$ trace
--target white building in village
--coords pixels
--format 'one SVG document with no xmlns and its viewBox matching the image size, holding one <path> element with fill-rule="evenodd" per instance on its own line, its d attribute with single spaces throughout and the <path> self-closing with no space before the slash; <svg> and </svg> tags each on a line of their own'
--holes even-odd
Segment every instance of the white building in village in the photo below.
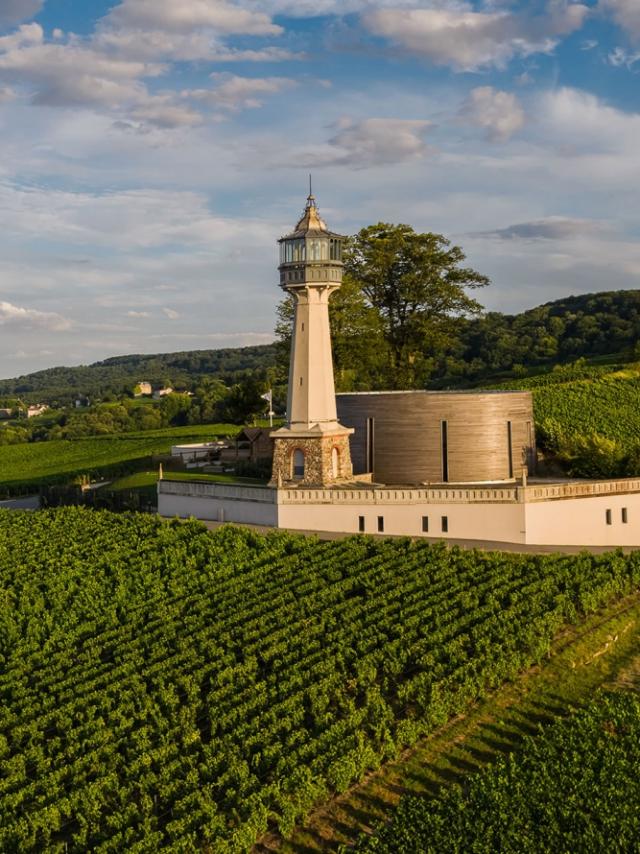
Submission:
<svg viewBox="0 0 640 854">
<path fill-rule="evenodd" d="M 640 546 L 640 478 L 599 481 L 555 481 L 527 477 L 535 465 L 535 437 L 531 395 L 527 392 L 388 392 L 335 395 L 329 321 L 329 298 L 342 285 L 342 236 L 327 230 L 312 194 L 294 231 L 280 240 L 280 284 L 295 300 L 286 425 L 272 433 L 274 452 L 272 480 L 268 486 L 240 486 L 199 482 L 158 482 L 160 515 L 254 524 L 305 531 L 392 534 L 447 539 L 553 546 Z"/>
</svg>

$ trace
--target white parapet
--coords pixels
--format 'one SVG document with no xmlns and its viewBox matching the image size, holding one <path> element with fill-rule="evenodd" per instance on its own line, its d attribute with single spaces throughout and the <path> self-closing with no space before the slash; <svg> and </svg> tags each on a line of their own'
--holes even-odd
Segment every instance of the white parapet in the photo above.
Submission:
<svg viewBox="0 0 640 854">
<path fill-rule="evenodd" d="M 326 489 L 278 488 L 227 485 L 210 483 L 161 481 L 158 486 L 160 515 L 243 523 L 305 531 L 344 533 L 368 533 L 547 546 L 640 546 L 640 478 L 605 481 L 498 486 L 447 485 L 418 488 L 404 487 L 351 487 Z"/>
</svg>

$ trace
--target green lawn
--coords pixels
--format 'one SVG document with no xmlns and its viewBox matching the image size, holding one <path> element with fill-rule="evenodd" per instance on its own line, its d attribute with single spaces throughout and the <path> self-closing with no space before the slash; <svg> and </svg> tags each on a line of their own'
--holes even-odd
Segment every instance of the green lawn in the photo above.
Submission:
<svg viewBox="0 0 640 854">
<path fill-rule="evenodd" d="M 77 475 L 88 474 L 94 477 L 105 477 L 130 473 L 143 469 L 150 469 L 151 456 L 169 453 L 172 445 L 182 443 L 196 443 L 235 434 L 240 429 L 237 425 L 214 424 L 167 428 L 160 430 L 94 437 L 88 439 L 55 441 L 4 446 L 0 447 L 0 495 L 39 489 L 41 485 L 66 482 Z"/>
<path fill-rule="evenodd" d="M 232 474 L 212 474 L 188 472 L 164 472 L 163 479 L 170 481 L 202 481 L 216 483 L 237 483 L 247 485 L 264 485 L 265 481 L 254 478 L 236 476 Z M 119 478 L 108 486 L 108 489 L 117 491 L 121 490 L 142 489 L 157 485 L 158 478 L 158 470 L 139 472 Z"/>
</svg>

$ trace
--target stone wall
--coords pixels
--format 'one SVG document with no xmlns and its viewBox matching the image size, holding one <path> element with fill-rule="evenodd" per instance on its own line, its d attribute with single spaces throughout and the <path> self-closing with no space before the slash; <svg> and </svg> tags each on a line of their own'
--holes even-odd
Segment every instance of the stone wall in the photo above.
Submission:
<svg viewBox="0 0 640 854">
<path fill-rule="evenodd" d="M 275 443 L 271 485 L 288 484 L 293 483 L 305 486 L 324 486 L 352 480 L 353 472 L 350 453 L 349 433 L 324 436 L 299 438 L 282 438 L 274 437 Z M 301 450 L 304 455 L 304 476 L 299 479 L 293 479 L 293 456 L 296 450 Z M 338 474 L 335 478 L 333 471 L 333 448 L 338 450 Z"/>
</svg>

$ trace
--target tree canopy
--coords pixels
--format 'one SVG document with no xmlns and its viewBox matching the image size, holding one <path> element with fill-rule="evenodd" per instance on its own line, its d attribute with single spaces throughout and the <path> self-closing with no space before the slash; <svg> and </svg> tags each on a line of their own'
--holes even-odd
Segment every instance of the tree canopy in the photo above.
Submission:
<svg viewBox="0 0 640 854">
<path fill-rule="evenodd" d="M 460 247 L 452 245 L 443 235 L 432 233 L 417 233 L 411 226 L 380 223 L 364 228 L 350 240 L 345 260 L 345 272 L 349 280 L 354 283 L 378 318 L 383 342 L 375 341 L 371 344 L 376 347 L 383 343 L 387 354 L 386 388 L 423 387 L 433 368 L 434 356 L 450 345 L 462 319 L 481 312 L 482 306 L 467 294 L 467 290 L 489 285 L 489 279 L 471 268 L 462 266 L 466 256 Z"/>
</svg>

